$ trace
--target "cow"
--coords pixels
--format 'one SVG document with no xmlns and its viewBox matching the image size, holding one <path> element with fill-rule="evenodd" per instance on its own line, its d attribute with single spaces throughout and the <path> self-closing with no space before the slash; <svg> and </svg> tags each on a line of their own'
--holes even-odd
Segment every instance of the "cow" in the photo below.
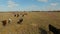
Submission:
<svg viewBox="0 0 60 34">
<path fill-rule="evenodd" d="M 7 20 L 2 20 L 4 21 L 1 21 L 3 26 L 6 26 L 7 22 Z"/>
<path fill-rule="evenodd" d="M 16 14 L 14 14 L 14 17 L 16 17 Z"/>
<path fill-rule="evenodd" d="M 23 18 L 26 14 L 27 16 L 27 13 L 23 13 L 22 16 Z"/>
<path fill-rule="evenodd" d="M 16 23 L 21 24 L 23 20 L 23 19 L 21 18 L 22 19 L 18 19 L 20 20 Z"/>
<path fill-rule="evenodd" d="M 49 31 L 53 32 L 55 34 L 60 34 L 60 29 L 58 29 L 50 24 L 49 25 Z"/>
<path fill-rule="evenodd" d="M 19 16 L 19 14 L 15 14 L 17 15 L 18 18 Z"/>
<path fill-rule="evenodd" d="M 8 20 L 8 23 L 12 22 L 12 19 L 10 17 Z"/>
<path fill-rule="evenodd" d="M 21 16 L 24 17 L 24 14 Z"/>
<path fill-rule="evenodd" d="M 24 15 L 27 15 L 27 13 L 24 13 Z"/>
<path fill-rule="evenodd" d="M 14 14 L 14 17 L 19 17 L 19 14 Z"/>
</svg>

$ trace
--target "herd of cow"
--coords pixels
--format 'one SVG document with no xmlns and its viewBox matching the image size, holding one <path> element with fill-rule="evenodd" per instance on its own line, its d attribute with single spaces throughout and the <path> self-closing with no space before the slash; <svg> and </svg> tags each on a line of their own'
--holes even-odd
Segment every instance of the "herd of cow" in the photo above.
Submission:
<svg viewBox="0 0 60 34">
<path fill-rule="evenodd" d="M 1 21 L 3 26 L 6 26 L 6 24 L 11 22 L 13 20 L 9 18 L 8 20 L 3 20 Z M 21 24 L 23 20 L 23 18 L 20 18 L 18 22 L 17 23 L 17 24 Z M 14 17 L 19 17 L 21 15 L 18 14 L 14 14 Z M 27 15 L 27 13 L 24 13 L 23 15 L 22 13 L 22 17 L 24 17 L 24 15 Z"/>
</svg>

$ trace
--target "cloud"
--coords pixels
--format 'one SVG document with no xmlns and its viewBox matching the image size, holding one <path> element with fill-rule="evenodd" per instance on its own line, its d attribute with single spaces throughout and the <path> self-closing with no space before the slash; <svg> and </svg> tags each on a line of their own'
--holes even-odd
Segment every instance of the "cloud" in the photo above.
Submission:
<svg viewBox="0 0 60 34">
<path fill-rule="evenodd" d="M 47 2 L 49 0 L 38 0 L 36 1 L 43 2 Z"/>
<path fill-rule="evenodd" d="M 38 7 L 36 5 L 32 5 L 28 7 L 29 9 Z"/>
<path fill-rule="evenodd" d="M 20 5 L 15 2 L 11 0 L 8 0 L 7 4 L 9 5 L 7 6 L 9 9 L 10 10 L 18 10 L 18 6 Z"/>
<path fill-rule="evenodd" d="M 26 8 L 24 9 L 28 11 L 33 11 L 37 10 L 38 6 L 36 5 L 31 5 Z"/>
<path fill-rule="evenodd" d="M 59 3 L 50 3 L 50 5 L 45 7 L 47 8 L 46 9 L 51 11 L 52 10 L 57 10 Z"/>
<path fill-rule="evenodd" d="M 57 6 L 59 4 L 57 3 L 51 3 L 51 6 Z"/>
<path fill-rule="evenodd" d="M 24 10 L 29 10 L 27 11 L 31 10 L 35 10 L 33 9 L 37 7 L 36 5 L 31 5 L 29 6 Z"/>
<path fill-rule="evenodd" d="M 8 6 L 9 8 L 13 8 L 19 5 L 14 2 L 10 0 L 8 2 Z"/>
<path fill-rule="evenodd" d="M 0 11 L 2 11 L 3 7 L 0 6 Z"/>
<path fill-rule="evenodd" d="M 7 9 L 8 8 L 4 5 L 1 5 L 0 7 L 0 11 L 6 11 Z"/>
</svg>

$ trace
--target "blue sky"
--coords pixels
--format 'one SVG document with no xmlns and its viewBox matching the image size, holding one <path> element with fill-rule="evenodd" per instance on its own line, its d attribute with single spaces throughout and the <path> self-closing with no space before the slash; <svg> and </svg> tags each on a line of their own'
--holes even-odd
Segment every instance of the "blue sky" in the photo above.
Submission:
<svg viewBox="0 0 60 34">
<path fill-rule="evenodd" d="M 60 0 L 0 0 L 0 11 L 37 11 L 35 10 L 41 11 L 54 10 L 60 10 Z"/>
</svg>

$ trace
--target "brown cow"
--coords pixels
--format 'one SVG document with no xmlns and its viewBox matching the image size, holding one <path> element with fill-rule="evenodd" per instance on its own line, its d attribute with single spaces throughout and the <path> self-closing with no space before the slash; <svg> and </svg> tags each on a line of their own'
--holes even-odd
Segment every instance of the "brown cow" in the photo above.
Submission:
<svg viewBox="0 0 60 34">
<path fill-rule="evenodd" d="M 24 17 L 24 14 L 21 16 Z"/>
<path fill-rule="evenodd" d="M 7 22 L 7 20 L 3 20 L 2 23 L 3 26 L 6 26 Z"/>
<path fill-rule="evenodd" d="M 17 17 L 19 17 L 19 14 L 17 14 Z"/>
<path fill-rule="evenodd" d="M 23 18 L 26 14 L 27 16 L 27 13 L 23 13 L 22 16 Z"/>
</svg>

